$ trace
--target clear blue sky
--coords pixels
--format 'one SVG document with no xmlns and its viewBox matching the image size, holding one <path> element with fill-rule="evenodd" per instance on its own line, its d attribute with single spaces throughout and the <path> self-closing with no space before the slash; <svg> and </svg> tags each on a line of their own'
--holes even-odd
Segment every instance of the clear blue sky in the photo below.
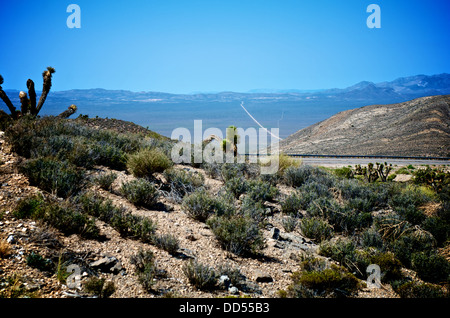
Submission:
<svg viewBox="0 0 450 318">
<path fill-rule="evenodd" d="M 4 89 L 26 89 L 26 79 L 32 78 L 39 89 L 42 84 L 41 72 L 48 66 L 56 68 L 52 90 L 96 88 L 185 93 L 196 91 L 244 91 L 261 88 L 286 89 L 310 89 L 346 87 L 363 80 L 378 82 L 416 74 L 450 73 L 450 0 L 308 0 L 153 0 L 102 1 L 96 0 L 0 1 L 0 73 L 5 78 Z M 73 2 L 81 7 L 81 29 L 68 29 L 66 7 Z M 368 29 L 366 7 L 373 2 L 381 7 L 381 29 Z"/>
</svg>

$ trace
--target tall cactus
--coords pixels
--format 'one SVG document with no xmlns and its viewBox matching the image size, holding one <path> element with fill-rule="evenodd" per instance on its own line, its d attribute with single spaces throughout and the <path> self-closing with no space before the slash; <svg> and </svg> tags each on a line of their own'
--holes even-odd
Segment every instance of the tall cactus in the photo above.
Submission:
<svg viewBox="0 0 450 318">
<path fill-rule="evenodd" d="M 43 88 L 42 93 L 37 104 L 36 103 L 36 94 L 35 90 L 34 83 L 31 79 L 28 79 L 26 84 L 28 89 L 28 97 L 26 92 L 22 91 L 19 94 L 21 105 L 21 111 L 18 111 L 2 88 L 1 86 L 4 81 L 3 77 L 0 74 L 0 97 L 8 107 L 11 113 L 9 116 L 14 120 L 16 120 L 20 117 L 26 115 L 30 115 L 35 118 L 39 113 L 43 106 L 52 85 L 52 74 L 55 73 L 55 69 L 52 67 L 48 67 L 42 74 L 43 78 Z M 66 118 L 75 113 L 77 109 L 75 105 L 71 105 L 68 109 L 61 114 L 60 115 L 61 118 Z"/>
<path fill-rule="evenodd" d="M 52 67 L 47 67 L 47 70 L 44 71 L 42 75 L 43 77 L 43 89 L 38 103 L 36 107 L 36 115 L 39 113 L 42 107 L 51 88 L 52 84 L 51 82 L 52 78 L 52 74 L 55 73 L 55 69 Z"/>
<path fill-rule="evenodd" d="M 3 84 L 4 80 L 2 76 L 0 74 L 0 98 L 2 99 L 9 109 L 11 113 L 11 115 L 10 115 L 13 119 L 17 119 L 18 117 L 18 113 L 16 109 L 12 103 L 9 98 L 3 90 L 1 85 Z"/>
</svg>

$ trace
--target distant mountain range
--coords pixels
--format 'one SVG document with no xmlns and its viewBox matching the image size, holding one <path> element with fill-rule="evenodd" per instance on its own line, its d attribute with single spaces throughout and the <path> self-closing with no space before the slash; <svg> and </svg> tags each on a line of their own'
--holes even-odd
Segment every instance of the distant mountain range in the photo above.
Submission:
<svg viewBox="0 0 450 318">
<path fill-rule="evenodd" d="M 301 129 L 325 119 L 341 111 L 373 104 L 387 104 L 398 103 L 425 96 L 450 94 L 450 74 L 445 73 L 434 75 L 419 75 L 399 78 L 393 81 L 377 83 L 364 81 L 343 89 L 337 88 L 307 91 L 294 89 L 280 90 L 253 90 L 249 92 L 227 92 L 184 94 L 175 94 L 160 92 L 134 92 L 125 90 L 87 89 L 77 89 L 62 91 L 50 91 L 41 114 L 54 115 L 58 114 L 72 104 L 77 105 L 79 114 L 120 119 L 130 121 L 153 130 L 168 137 L 175 127 L 191 127 L 194 119 L 202 119 L 206 125 L 225 129 L 229 124 L 244 128 L 255 127 L 254 123 L 239 105 L 243 101 L 247 110 L 265 127 L 280 127 L 280 137 L 284 138 Z M 16 107 L 20 108 L 19 90 L 5 90 Z M 4 104 L 0 102 L 0 109 L 8 110 Z"/>
</svg>

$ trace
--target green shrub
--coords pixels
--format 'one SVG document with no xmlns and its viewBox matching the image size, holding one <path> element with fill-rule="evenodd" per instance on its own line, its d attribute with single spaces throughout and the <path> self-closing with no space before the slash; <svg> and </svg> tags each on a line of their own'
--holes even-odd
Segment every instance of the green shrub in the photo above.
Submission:
<svg viewBox="0 0 450 318">
<path fill-rule="evenodd" d="M 97 176 L 94 180 L 102 189 L 109 191 L 111 191 L 113 182 L 116 180 L 117 176 L 117 174 L 113 172 L 108 172 L 110 173 L 103 173 Z"/>
<path fill-rule="evenodd" d="M 390 282 L 404 278 L 401 270 L 402 266 L 401 262 L 397 259 L 393 253 L 389 252 L 379 252 L 374 255 L 370 256 L 370 264 L 376 264 L 380 266 L 381 272 L 381 282 Z"/>
<path fill-rule="evenodd" d="M 156 224 L 152 220 L 147 217 L 135 215 L 125 211 L 121 211 L 114 214 L 111 220 L 111 226 L 119 232 L 121 236 L 125 237 L 129 237 L 137 239 L 145 243 L 149 243 L 153 242 L 154 238 L 154 234 L 156 230 Z"/>
<path fill-rule="evenodd" d="M 155 206 L 159 197 L 159 193 L 154 184 L 146 179 L 138 178 L 125 183 L 121 185 L 120 191 L 125 198 L 131 203 L 139 207 L 143 207 L 150 208 Z"/>
<path fill-rule="evenodd" d="M 246 216 L 235 215 L 233 216 L 218 216 L 208 219 L 207 224 L 210 227 L 219 243 L 225 250 L 238 255 L 245 255 L 259 252 L 265 245 L 264 239 L 261 231 L 258 222 Z"/>
<path fill-rule="evenodd" d="M 260 180 L 252 180 L 248 181 L 248 189 L 247 193 L 249 197 L 250 198 L 254 201 L 273 201 L 279 193 L 278 189 L 267 182 Z"/>
<path fill-rule="evenodd" d="M 320 271 L 315 270 L 307 271 L 295 272 L 292 276 L 293 283 L 290 288 L 290 294 L 294 297 L 304 298 L 317 297 L 349 297 L 355 294 L 357 290 L 361 287 L 361 283 L 359 281 L 354 275 L 348 272 L 342 267 L 332 265 L 331 268 L 327 268 Z"/>
<path fill-rule="evenodd" d="M 244 193 L 248 190 L 248 185 L 247 181 L 244 177 L 240 176 L 241 177 L 233 177 L 228 179 L 225 183 L 225 187 L 229 192 L 233 194 L 235 198 L 239 198 L 240 195 Z"/>
<path fill-rule="evenodd" d="M 217 286 L 217 275 L 214 269 L 206 265 L 204 265 L 196 261 L 191 260 L 183 266 L 183 272 L 193 286 L 200 290 L 214 290 Z"/>
<path fill-rule="evenodd" d="M 355 272 L 358 277 L 362 278 L 366 276 L 365 272 L 367 267 L 370 263 L 370 255 L 356 248 L 356 244 L 350 239 L 346 238 L 342 238 L 334 242 L 328 241 L 324 241 L 320 243 L 319 250 L 319 254 L 323 256 L 329 257 L 334 260 L 338 262 L 342 266 L 346 268 L 351 272 Z"/>
<path fill-rule="evenodd" d="M 54 265 L 50 259 L 46 259 L 41 255 L 37 252 L 32 251 L 27 257 L 26 260 L 27 265 L 28 265 L 41 271 L 53 271 L 54 269 Z"/>
<path fill-rule="evenodd" d="M 262 202 L 260 201 L 254 201 L 251 197 L 247 196 L 243 198 L 240 211 L 239 212 L 240 215 L 247 217 L 253 220 L 259 224 L 260 226 L 264 226 L 266 219 L 270 212 L 270 209 L 266 208 Z"/>
<path fill-rule="evenodd" d="M 171 234 L 161 234 L 163 235 L 155 236 L 153 242 L 157 247 L 162 249 L 168 252 L 169 254 L 174 255 L 178 252 L 179 246 L 179 242 L 177 238 Z"/>
<path fill-rule="evenodd" d="M 204 186 L 205 179 L 203 174 L 194 172 L 171 168 L 166 170 L 165 170 L 163 174 L 166 180 L 168 189 L 172 198 L 178 203 L 180 203 L 184 196 Z"/>
<path fill-rule="evenodd" d="M 73 198 L 73 203 L 79 206 L 81 210 L 85 213 L 101 220 L 110 224 L 115 214 L 121 214 L 125 213 L 125 208 L 121 207 L 116 207 L 110 199 L 105 199 L 99 195 L 95 193 L 91 192 L 84 192 Z"/>
<path fill-rule="evenodd" d="M 66 162 L 59 161 L 48 158 L 39 158 L 25 161 L 18 169 L 27 176 L 31 185 L 39 187 L 43 190 L 51 192 L 63 198 L 68 198 L 69 196 L 76 195 L 81 190 L 84 185 L 84 172 L 78 169 L 74 166 Z"/>
<path fill-rule="evenodd" d="M 281 201 L 281 209 L 283 213 L 289 214 L 296 215 L 302 210 L 304 206 L 303 202 L 297 193 L 294 192 L 286 197 Z"/>
<path fill-rule="evenodd" d="M 352 169 L 348 167 L 344 167 L 340 168 L 337 168 L 333 171 L 335 175 L 341 178 L 349 179 L 354 178 L 354 173 Z"/>
<path fill-rule="evenodd" d="M 422 283 L 410 281 L 400 281 L 390 285 L 392 285 L 395 292 L 398 293 L 401 298 L 450 298 L 450 293 L 442 288 L 441 286 L 428 283 Z"/>
<path fill-rule="evenodd" d="M 430 232 L 436 240 L 438 246 L 443 246 L 450 238 L 450 222 L 443 218 L 438 216 L 436 217 L 428 217 L 423 221 L 421 225 L 424 230 Z"/>
<path fill-rule="evenodd" d="M 333 234 L 333 229 L 331 225 L 325 220 L 321 218 L 315 217 L 305 218 L 301 219 L 300 224 L 300 229 L 305 236 L 309 238 L 313 239 L 318 242 L 322 242 L 322 241 L 330 238 Z"/>
<path fill-rule="evenodd" d="M 200 189 L 188 195 L 183 199 L 182 206 L 188 216 L 197 221 L 204 222 L 213 214 L 221 215 L 226 212 L 227 208 L 228 208 L 225 202 L 222 202 L 220 198 L 218 199 L 214 198 L 203 189 Z"/>
<path fill-rule="evenodd" d="M 147 291 L 151 291 L 157 277 L 164 277 L 165 273 L 157 268 L 157 266 L 153 252 L 150 250 L 146 250 L 140 249 L 137 254 L 133 255 L 130 259 L 130 263 L 135 266 L 135 272 L 138 277 L 138 281 L 143 287 Z"/>
<path fill-rule="evenodd" d="M 412 269 L 416 271 L 418 276 L 422 279 L 429 282 L 434 283 L 450 283 L 450 263 L 444 256 L 440 255 L 435 252 L 428 252 L 419 252 L 412 254 L 411 261 Z"/>
<path fill-rule="evenodd" d="M 107 298 L 111 296 L 115 291 L 116 289 L 114 283 L 110 281 L 105 283 L 105 279 L 103 278 L 92 277 L 90 278 L 84 282 L 83 287 L 84 291 L 90 294 L 92 294 L 101 298 Z"/>
<path fill-rule="evenodd" d="M 167 169 L 171 167 L 173 163 L 167 155 L 161 150 L 157 148 L 147 149 L 148 148 L 138 151 L 138 152 L 128 156 L 127 163 L 127 167 L 131 174 L 138 178 L 147 178 L 151 177 L 154 173 L 158 172 L 162 172 Z"/>
<path fill-rule="evenodd" d="M 45 201 L 41 196 L 30 196 L 19 201 L 13 213 L 16 217 L 23 218 L 30 218 L 36 220 L 41 220 L 59 230 L 67 235 L 77 234 L 84 238 L 95 239 L 99 237 L 99 230 L 95 223 L 94 219 L 90 218 L 73 207 L 68 202 L 54 203 L 56 202 Z"/>
</svg>

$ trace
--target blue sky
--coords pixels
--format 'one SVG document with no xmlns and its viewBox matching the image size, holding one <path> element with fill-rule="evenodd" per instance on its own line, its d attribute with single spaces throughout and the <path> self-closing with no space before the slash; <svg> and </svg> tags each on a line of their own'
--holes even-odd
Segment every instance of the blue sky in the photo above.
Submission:
<svg viewBox="0 0 450 318">
<path fill-rule="evenodd" d="M 364 80 L 377 82 L 394 80 L 399 77 L 420 74 L 450 73 L 450 1 L 428 0 L 341 0 L 294 0 L 183 0 L 104 1 L 94 0 L 41 0 L 37 1 L 16 0 L 0 2 L 0 28 L 1 32 L 0 73 L 5 78 L 4 89 L 26 89 L 26 79 L 32 78 L 39 88 L 42 84 L 41 72 L 48 66 L 56 68 L 52 90 L 96 88 L 187 93 L 198 91 L 245 91 L 262 88 L 281 89 L 298 89 L 343 88 Z M 66 24 L 67 16 L 66 8 L 71 2 L 81 7 L 81 29 L 69 29 Z M 381 29 L 368 29 L 366 7 L 373 2 L 381 7 Z"/>
</svg>

